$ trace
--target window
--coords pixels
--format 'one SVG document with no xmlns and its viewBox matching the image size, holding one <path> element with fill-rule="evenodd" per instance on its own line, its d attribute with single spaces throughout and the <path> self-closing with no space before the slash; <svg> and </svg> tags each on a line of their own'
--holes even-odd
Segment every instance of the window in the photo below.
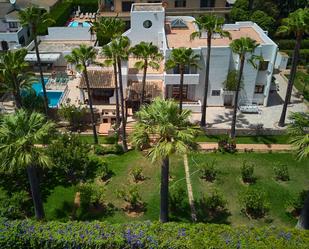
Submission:
<svg viewBox="0 0 309 249">
<path fill-rule="evenodd" d="M 253 93 L 258 94 L 263 94 L 264 92 L 264 85 L 256 85 L 255 88 L 255 92 Z"/>
<path fill-rule="evenodd" d="M 9 28 L 18 28 L 18 23 L 16 22 L 9 22 Z"/>
<path fill-rule="evenodd" d="M 180 86 L 178 85 L 173 85 L 172 90 L 172 98 L 177 99 L 175 100 L 179 100 L 180 96 Z M 182 95 L 184 100 L 187 99 L 188 91 L 188 85 L 183 85 L 183 91 Z"/>
<path fill-rule="evenodd" d="M 201 8 L 204 8 L 207 7 L 205 8 L 210 7 L 215 7 L 215 0 L 201 0 L 200 5 Z"/>
<path fill-rule="evenodd" d="M 122 4 L 122 10 L 123 12 L 127 12 L 131 11 L 131 7 L 134 2 L 132 1 L 123 1 Z"/>
<path fill-rule="evenodd" d="M 25 44 L 25 40 L 24 36 L 21 36 L 19 39 L 19 45 L 20 43 L 23 47 Z"/>
<path fill-rule="evenodd" d="M 144 20 L 143 27 L 147 29 L 148 29 L 152 26 L 152 22 L 150 20 L 146 20 L 145 22 Z"/>
<path fill-rule="evenodd" d="M 186 7 L 186 0 L 175 0 L 175 7 Z"/>
<path fill-rule="evenodd" d="M 220 96 L 221 92 L 221 90 L 212 90 L 211 96 Z"/>
<path fill-rule="evenodd" d="M 259 65 L 259 69 L 260 71 L 264 71 L 268 69 L 269 61 L 261 61 Z"/>
<path fill-rule="evenodd" d="M 29 39 L 30 35 L 30 30 L 31 29 L 27 28 L 27 36 Z"/>
</svg>

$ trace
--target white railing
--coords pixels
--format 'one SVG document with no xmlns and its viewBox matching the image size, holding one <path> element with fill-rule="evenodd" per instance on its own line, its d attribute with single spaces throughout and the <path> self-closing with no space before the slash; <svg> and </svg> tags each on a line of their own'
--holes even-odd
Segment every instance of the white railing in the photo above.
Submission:
<svg viewBox="0 0 309 249">
<path fill-rule="evenodd" d="M 68 95 L 70 91 L 69 90 L 68 85 L 67 85 L 64 91 L 60 97 L 58 104 L 57 103 L 57 108 L 61 108 L 60 107 L 62 103 L 66 98 Z"/>
</svg>

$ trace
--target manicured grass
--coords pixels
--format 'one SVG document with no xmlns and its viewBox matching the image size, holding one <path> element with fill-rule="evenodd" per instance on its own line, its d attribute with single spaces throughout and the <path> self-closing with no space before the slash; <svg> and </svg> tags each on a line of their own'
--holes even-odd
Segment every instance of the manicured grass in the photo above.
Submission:
<svg viewBox="0 0 309 249">
<path fill-rule="evenodd" d="M 247 153 L 228 154 L 210 153 L 205 154 L 199 153 L 192 153 L 189 158 L 190 171 L 193 190 L 195 200 L 198 201 L 203 194 L 207 194 L 210 190 L 217 189 L 223 194 L 228 203 L 227 207 L 230 214 L 225 217 L 221 217 L 215 222 L 225 223 L 235 225 L 246 225 L 250 224 L 259 225 L 265 225 L 270 224 L 294 227 L 296 223 L 296 219 L 286 212 L 286 203 L 291 197 L 295 196 L 301 191 L 305 189 L 309 189 L 309 182 L 308 178 L 309 172 L 309 159 L 300 162 L 296 161 L 292 154 L 279 153 L 277 154 Z M 239 202 L 238 194 L 246 188 L 258 188 L 262 189 L 266 192 L 268 200 L 270 204 L 270 211 L 266 218 L 255 220 L 251 220 L 242 214 Z M 209 160 L 216 160 L 216 167 L 219 172 L 216 180 L 212 184 L 200 178 L 198 171 L 198 164 Z M 257 179 L 256 183 L 249 186 L 244 184 L 241 179 L 240 168 L 244 159 L 255 164 L 255 175 Z M 291 180 L 287 182 L 277 182 L 274 178 L 274 174 L 273 167 L 279 162 L 287 165 L 289 170 Z M 206 217 L 199 215 L 199 220 L 205 220 Z"/>
<path fill-rule="evenodd" d="M 297 89 L 301 92 L 306 100 L 309 101 L 309 88 L 308 84 L 309 80 L 309 76 L 306 72 L 298 71 L 296 75 L 296 76 L 294 84 Z M 289 75 L 284 75 L 288 78 L 289 78 Z M 306 83 L 306 88 L 305 86 Z"/>
<path fill-rule="evenodd" d="M 94 214 L 89 212 L 83 213 L 81 209 L 77 209 L 76 218 L 83 220 L 91 220 L 95 219 L 105 221 L 109 221 L 113 223 L 120 223 L 132 221 L 152 220 L 154 221 L 159 219 L 160 201 L 160 163 L 153 164 L 139 152 L 135 151 L 131 151 L 120 156 L 114 155 L 109 155 L 104 157 L 108 163 L 110 169 L 113 171 L 113 175 L 104 187 L 106 191 L 106 198 L 105 203 L 114 206 L 114 211 L 107 214 L 106 212 L 99 212 Z M 142 167 L 145 180 L 136 184 L 142 199 L 146 204 L 146 210 L 142 215 L 135 217 L 128 216 L 122 209 L 125 205 L 125 202 L 117 197 L 117 190 L 130 184 L 134 184 L 130 172 L 133 167 Z M 72 187 L 66 188 L 59 186 L 52 191 L 52 192 L 45 204 L 46 216 L 48 220 L 60 219 L 61 220 L 69 220 L 72 214 L 74 198 L 76 187 Z M 170 176 L 171 174 L 170 186 L 171 192 L 180 188 L 186 190 L 183 199 L 183 206 L 170 214 L 172 220 L 177 220 L 185 222 L 190 221 L 190 212 L 187 195 L 184 169 L 182 156 L 176 156 L 171 158 L 170 163 Z"/>
<path fill-rule="evenodd" d="M 116 142 L 116 138 L 113 136 L 98 136 L 99 143 L 102 144 L 114 144 Z M 81 140 L 88 143 L 92 144 L 94 143 L 93 136 L 94 135 L 80 135 Z"/>
<path fill-rule="evenodd" d="M 236 143 L 241 144 L 287 144 L 289 139 L 289 135 L 273 135 L 269 136 L 238 136 L 236 139 Z M 221 139 L 227 136 L 225 135 L 199 135 L 196 139 L 197 142 L 212 142 L 216 143 L 217 142 Z"/>
</svg>

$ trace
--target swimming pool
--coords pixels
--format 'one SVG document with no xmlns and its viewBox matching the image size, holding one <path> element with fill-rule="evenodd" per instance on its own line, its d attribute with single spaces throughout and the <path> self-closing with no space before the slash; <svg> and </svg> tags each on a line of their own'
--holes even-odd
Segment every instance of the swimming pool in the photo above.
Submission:
<svg viewBox="0 0 309 249">
<path fill-rule="evenodd" d="M 84 22 L 72 21 L 68 24 L 68 27 L 91 27 L 90 23 L 85 21 Z"/>
<path fill-rule="evenodd" d="M 57 107 L 61 97 L 63 93 L 62 91 L 56 91 L 48 90 L 47 92 L 47 96 L 49 103 L 49 107 L 51 108 L 55 108 Z M 41 83 L 37 82 L 32 84 L 32 88 L 34 89 L 37 94 L 43 96 L 43 89 Z M 48 78 L 44 78 L 44 83 L 45 85 L 48 81 Z"/>
</svg>

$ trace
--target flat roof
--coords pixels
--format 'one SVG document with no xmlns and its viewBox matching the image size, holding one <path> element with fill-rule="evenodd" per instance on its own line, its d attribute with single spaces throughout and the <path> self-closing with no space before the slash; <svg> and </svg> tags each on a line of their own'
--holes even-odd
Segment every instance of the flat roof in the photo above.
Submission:
<svg viewBox="0 0 309 249">
<path fill-rule="evenodd" d="M 207 38 L 197 38 L 193 40 L 190 40 L 190 35 L 197 30 L 196 29 L 193 21 L 187 21 L 186 19 L 187 29 L 169 29 L 171 28 L 166 29 L 166 34 L 168 46 L 170 48 L 189 47 L 194 48 L 203 47 L 207 46 Z M 212 40 L 212 46 L 228 46 L 232 41 L 241 37 L 249 37 L 255 40 L 260 44 L 263 44 L 264 42 L 256 30 L 252 27 L 240 27 L 237 29 L 226 29 L 230 32 L 232 39 L 219 37 L 214 37 Z M 167 22 L 167 26 L 168 28 L 171 22 Z"/>
<path fill-rule="evenodd" d="M 84 44 L 89 46 L 93 46 L 95 42 L 91 41 L 67 41 L 62 41 L 46 40 L 42 40 L 39 44 L 39 48 L 40 52 L 68 52 L 75 48 L 79 47 L 79 45 Z"/>
<path fill-rule="evenodd" d="M 159 12 L 164 11 L 164 9 L 161 3 L 137 3 L 132 5 L 132 11 L 161 11 Z"/>
</svg>

